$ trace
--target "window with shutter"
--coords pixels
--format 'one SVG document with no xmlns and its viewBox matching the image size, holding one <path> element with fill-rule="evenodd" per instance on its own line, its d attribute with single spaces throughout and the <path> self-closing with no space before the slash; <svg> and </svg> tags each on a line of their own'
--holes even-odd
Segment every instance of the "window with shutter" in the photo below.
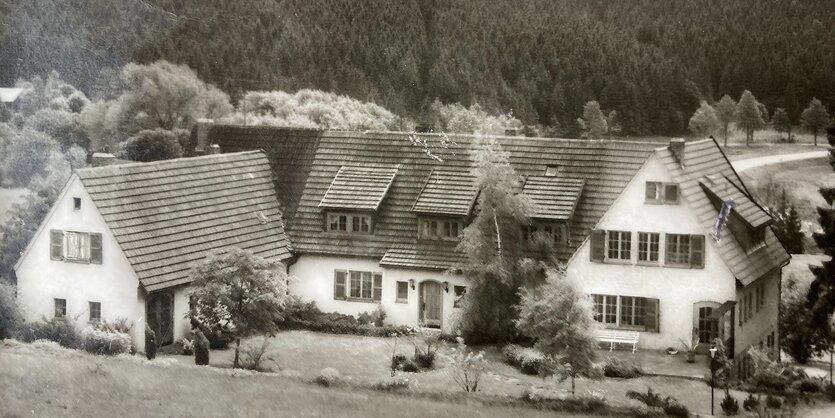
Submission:
<svg viewBox="0 0 835 418">
<path fill-rule="evenodd" d="M 62 260 L 63 256 L 63 231 L 57 230 L 50 230 L 50 258 L 53 260 Z"/>
<path fill-rule="evenodd" d="M 660 332 L 660 317 L 659 300 L 652 298 L 644 298 L 644 320 L 645 330 L 648 332 Z"/>
<path fill-rule="evenodd" d="M 98 264 L 102 264 L 102 234 L 95 233 L 90 235 L 90 259 L 91 263 Z"/>
<path fill-rule="evenodd" d="M 659 182 L 649 182 L 649 181 L 645 183 L 645 203 L 660 203 L 661 199 L 661 190 L 662 184 Z"/>
<path fill-rule="evenodd" d="M 601 230 L 592 230 L 590 238 L 590 255 L 591 261 L 596 262 L 603 262 L 605 255 L 605 231 Z"/>
<path fill-rule="evenodd" d="M 346 278 L 347 272 L 342 270 L 335 270 L 334 289 L 334 300 L 345 300 L 346 296 Z"/>
<path fill-rule="evenodd" d="M 382 294 L 382 275 L 376 272 L 373 276 L 373 300 L 380 303 Z"/>
<path fill-rule="evenodd" d="M 690 267 L 699 269 L 704 268 L 705 264 L 705 239 L 704 235 L 690 235 Z"/>
</svg>

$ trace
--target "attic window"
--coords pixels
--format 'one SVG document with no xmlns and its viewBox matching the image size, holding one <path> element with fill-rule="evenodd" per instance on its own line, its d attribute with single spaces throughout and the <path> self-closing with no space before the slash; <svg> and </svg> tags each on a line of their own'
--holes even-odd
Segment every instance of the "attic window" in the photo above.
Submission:
<svg viewBox="0 0 835 418">
<path fill-rule="evenodd" d="M 558 173 L 558 167 L 555 165 L 547 165 L 545 171 L 545 176 L 550 177 L 556 177 Z"/>
<path fill-rule="evenodd" d="M 674 204 L 678 203 L 679 195 L 679 188 L 677 184 L 673 183 L 667 183 L 647 181 L 645 189 L 645 203 L 660 204 Z"/>
<path fill-rule="evenodd" d="M 76 210 L 80 210 L 81 208 L 81 201 L 80 197 L 73 197 L 73 209 Z"/>
</svg>

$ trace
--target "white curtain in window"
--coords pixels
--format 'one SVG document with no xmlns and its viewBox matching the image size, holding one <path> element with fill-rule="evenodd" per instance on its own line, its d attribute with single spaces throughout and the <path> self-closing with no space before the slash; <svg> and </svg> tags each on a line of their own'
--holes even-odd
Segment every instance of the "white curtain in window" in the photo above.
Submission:
<svg viewBox="0 0 835 418">
<path fill-rule="evenodd" d="M 88 234 L 73 232 L 67 232 L 65 235 L 65 244 L 66 258 L 71 259 L 90 259 L 90 243 Z"/>
</svg>

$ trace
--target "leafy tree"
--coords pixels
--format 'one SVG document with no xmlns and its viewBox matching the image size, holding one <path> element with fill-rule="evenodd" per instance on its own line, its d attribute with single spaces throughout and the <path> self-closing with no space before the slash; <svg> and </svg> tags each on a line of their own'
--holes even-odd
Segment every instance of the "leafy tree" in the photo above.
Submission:
<svg viewBox="0 0 835 418">
<path fill-rule="evenodd" d="M 746 145 L 750 145 L 753 140 L 754 132 L 763 128 L 765 124 L 759 103 L 750 91 L 745 90 L 742 95 L 737 105 L 735 115 L 736 125 L 746 133 Z"/>
<path fill-rule="evenodd" d="M 716 117 L 722 128 L 724 140 L 724 146 L 727 146 L 728 134 L 730 124 L 735 121 L 736 113 L 736 104 L 731 97 L 725 94 L 716 105 Z"/>
<path fill-rule="evenodd" d="M 46 109 L 75 113 L 80 112 L 89 102 L 86 96 L 70 84 L 64 81 L 58 72 L 53 70 L 49 72 L 45 80 L 37 75 L 30 80 L 18 80 L 16 86 L 23 89 L 17 101 L 17 109 L 23 116 L 29 116 Z"/>
<path fill-rule="evenodd" d="M 582 132 L 581 136 L 584 138 L 593 139 L 598 139 L 603 138 L 608 131 L 608 126 L 607 121 L 597 101 L 592 100 L 585 104 L 582 118 L 578 118 L 577 122 Z"/>
<path fill-rule="evenodd" d="M 439 100 L 435 100 L 430 107 L 429 112 L 436 125 L 442 132 L 457 133 L 472 133 L 504 135 L 507 129 L 522 129 L 522 123 L 510 114 L 501 114 L 497 116 L 492 115 L 483 110 L 480 105 L 474 104 L 467 108 L 458 103 L 448 104 L 442 104 Z"/>
<path fill-rule="evenodd" d="M 185 138 L 189 136 L 189 132 L 184 130 L 177 130 L 171 131 L 162 129 L 142 130 L 135 136 L 128 139 L 125 145 L 124 155 L 126 159 L 137 161 L 146 162 L 177 158 L 183 157 L 183 150 L 180 144 L 180 139 Z"/>
<path fill-rule="evenodd" d="M 535 340 L 535 348 L 546 355 L 558 368 L 543 368 L 541 372 L 571 378 L 572 394 L 575 390 L 575 378 L 579 375 L 596 376 L 597 340 L 593 333 L 596 327 L 589 298 L 579 291 L 575 283 L 567 277 L 564 269 L 548 269 L 546 282 L 533 290 L 522 289 L 519 318 L 516 323 L 521 332 Z"/>
<path fill-rule="evenodd" d="M 787 139 L 790 143 L 792 141 L 791 134 L 791 121 L 787 112 L 782 108 L 776 108 L 774 114 L 772 118 L 772 123 L 775 129 L 780 133 L 787 132 Z"/>
<path fill-rule="evenodd" d="M 14 187 L 27 187 L 36 177 L 45 175 L 48 170 L 50 159 L 53 153 L 58 153 L 58 145 L 47 134 L 28 128 L 11 132 L 5 155 L 0 157 L 3 158 L 2 164 L 3 178 Z"/>
<path fill-rule="evenodd" d="M 801 113 L 801 122 L 804 128 L 811 132 L 814 137 L 814 145 L 817 146 L 817 137 L 820 132 L 832 123 L 832 119 L 820 100 L 813 98 L 808 107 Z"/>
<path fill-rule="evenodd" d="M 695 112 L 689 121 L 688 127 L 691 132 L 700 137 L 707 137 L 713 135 L 719 128 L 720 123 L 715 109 L 705 101 L 702 101 L 700 107 Z"/>
<path fill-rule="evenodd" d="M 22 323 L 23 319 L 22 315 L 17 303 L 16 296 L 15 287 L 8 282 L 5 278 L 0 277 L 0 339 L 11 338 L 18 326 Z"/>
<path fill-rule="evenodd" d="M 532 205 L 528 197 L 517 192 L 521 179 L 514 171 L 509 162 L 509 154 L 501 149 L 496 140 L 485 136 L 474 146 L 476 186 L 480 191 L 478 202 L 479 210 L 470 224 L 464 229 L 462 239 L 458 247 L 468 258 L 460 270 L 472 281 L 468 289 L 460 324 L 462 335 L 469 344 L 513 341 L 519 336 L 514 322 L 518 314 L 513 307 L 519 303 L 519 288 L 544 280 L 544 264 L 553 264 L 553 250 L 530 251 L 539 246 L 547 246 L 544 240 L 529 244 L 523 241 L 521 226 L 527 222 L 527 215 L 531 213 Z"/>
<path fill-rule="evenodd" d="M 47 108 L 36 111 L 34 114 L 26 119 L 25 125 L 39 131 L 46 133 L 60 145 L 64 152 L 73 146 L 78 146 L 86 150 L 90 149 L 90 142 L 89 137 L 85 128 L 80 114 L 65 110 L 56 110 Z"/>
<path fill-rule="evenodd" d="M 226 323 L 236 342 L 233 367 L 239 367 L 239 353 L 241 338 L 258 333 L 272 333 L 278 330 L 276 323 L 282 320 L 286 299 L 286 283 L 288 278 L 281 263 L 256 256 L 251 251 L 238 248 L 233 248 L 226 251 L 216 249 L 209 252 L 205 260 L 193 267 L 191 272 L 192 288 L 190 295 L 195 301 L 194 307 L 189 313 L 189 317 L 197 322 L 206 321 L 217 323 Z"/>
</svg>

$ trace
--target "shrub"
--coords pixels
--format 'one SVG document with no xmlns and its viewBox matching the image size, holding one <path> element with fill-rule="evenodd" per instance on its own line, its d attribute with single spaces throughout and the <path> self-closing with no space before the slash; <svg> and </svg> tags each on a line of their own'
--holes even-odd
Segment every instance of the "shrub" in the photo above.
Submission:
<svg viewBox="0 0 835 418">
<path fill-rule="evenodd" d="M 209 365 L 209 353 L 210 345 L 209 341 L 200 329 L 194 330 L 194 347 L 195 363 L 198 365 Z"/>
<path fill-rule="evenodd" d="M 643 371 L 640 366 L 633 364 L 629 364 L 622 360 L 614 357 L 610 357 L 606 361 L 603 367 L 604 376 L 618 378 L 627 378 L 627 379 L 639 377 L 643 375 Z"/>
<path fill-rule="evenodd" d="M 782 393 L 793 384 L 793 382 L 807 378 L 806 374 L 802 369 L 788 364 L 774 362 L 765 355 L 757 350 L 750 350 L 749 354 L 753 359 L 755 367 L 755 371 L 749 382 L 759 389 L 771 393 Z"/>
<path fill-rule="evenodd" d="M 343 380 L 340 374 L 336 369 L 328 367 L 321 370 L 319 374 L 315 379 L 315 382 L 321 386 L 326 387 L 331 387 L 340 384 Z"/>
<path fill-rule="evenodd" d="M 131 345 L 131 339 L 128 334 L 116 331 L 111 331 L 93 328 L 86 332 L 84 347 L 87 352 L 99 355 L 115 355 L 129 352 Z"/>
<path fill-rule="evenodd" d="M 730 395 L 730 393 L 726 393 L 725 397 L 723 399 L 720 404 L 721 407 L 726 416 L 730 416 L 738 414 L 739 409 L 739 405 L 737 400 Z"/>
<path fill-rule="evenodd" d="M 503 347 L 503 354 L 506 362 L 520 369 L 522 373 L 530 375 L 538 375 L 546 366 L 547 360 L 544 354 L 534 349 L 522 347 L 514 344 Z"/>
<path fill-rule="evenodd" d="M 756 409 L 759 405 L 759 398 L 754 396 L 752 393 L 749 393 L 747 398 L 743 401 L 743 409 L 746 411 L 755 411 Z"/>
<path fill-rule="evenodd" d="M 316 306 L 314 302 L 305 302 L 297 297 L 291 297 L 285 309 L 285 315 L 283 321 L 278 325 L 284 329 L 306 329 L 312 331 L 339 334 L 348 334 L 378 337 L 388 337 L 394 335 L 409 335 L 415 333 L 411 328 L 403 326 L 382 325 L 382 319 L 386 314 L 378 315 L 377 311 L 361 314 L 362 322 L 352 316 L 334 312 L 330 313 L 323 313 Z M 375 322 L 375 314 L 379 321 L 379 327 Z"/>
<path fill-rule="evenodd" d="M 21 330 L 21 339 L 27 342 L 31 342 L 40 339 L 44 339 L 56 342 L 65 348 L 80 349 L 84 344 L 84 338 L 72 323 L 67 318 L 54 318 L 48 321 L 44 320 L 26 325 Z"/>
<path fill-rule="evenodd" d="M 193 355 L 194 351 L 194 341 L 187 338 L 183 338 L 178 342 L 182 347 L 182 355 Z"/>
<path fill-rule="evenodd" d="M 188 134 L 187 132 L 178 130 L 174 131 L 170 131 L 162 129 L 142 130 L 133 137 L 129 138 L 125 144 L 124 153 L 124 157 L 129 160 L 147 162 L 177 158 L 181 157 L 183 153 L 180 143 L 180 137 Z"/>
<path fill-rule="evenodd" d="M 413 361 L 422 369 L 433 369 L 434 365 L 436 354 L 435 352 L 430 352 L 428 353 L 417 353 L 414 357 Z"/>
<path fill-rule="evenodd" d="M 395 391 L 412 389 L 416 385 L 416 381 L 403 376 L 396 376 L 392 377 L 388 377 L 377 381 L 374 385 L 374 389 L 380 391 L 390 392 Z"/>
<path fill-rule="evenodd" d="M 782 405 L 782 401 L 779 397 L 773 396 L 770 393 L 766 398 L 765 403 L 766 407 L 774 409 L 779 409 Z"/>
<path fill-rule="evenodd" d="M 363 312 L 357 316 L 357 320 L 360 325 L 373 325 L 376 327 L 382 327 L 386 314 L 382 306 L 380 305 L 373 311 L 371 313 L 367 312 Z"/>
<path fill-rule="evenodd" d="M 826 387 L 825 392 L 827 399 L 831 402 L 835 402 L 835 385 L 831 384 L 827 384 Z"/>
<path fill-rule="evenodd" d="M 392 356 L 391 361 L 391 369 L 392 371 L 397 370 L 402 370 L 403 365 L 408 361 L 407 357 L 404 355 L 399 354 L 397 355 Z"/>
<path fill-rule="evenodd" d="M 277 364 L 275 357 L 267 352 L 270 349 L 271 339 L 266 336 L 263 336 L 261 344 L 256 344 L 251 342 L 243 346 L 240 350 L 240 355 L 239 364 L 241 368 L 249 370 L 260 371 L 271 371 L 273 367 L 267 366 L 268 363 Z"/>
<path fill-rule="evenodd" d="M 686 406 L 675 400 L 671 400 L 663 406 L 663 410 L 668 416 L 686 418 L 690 416 L 688 408 Z"/>
<path fill-rule="evenodd" d="M 10 337 L 13 335 L 22 322 L 22 317 L 15 295 L 15 287 L 7 283 L 4 278 L 0 278 L 0 340 Z"/>
<path fill-rule="evenodd" d="M 402 371 L 412 373 L 417 373 L 421 371 L 421 369 L 416 362 L 412 360 L 408 360 L 407 362 L 403 364 L 403 366 Z"/>
<path fill-rule="evenodd" d="M 664 398 L 659 394 L 648 388 L 646 393 L 643 393 L 629 390 L 626 395 L 628 398 L 636 400 L 646 404 L 649 408 L 662 409 L 667 415 L 675 417 L 689 417 L 689 411 L 686 406 L 677 401 L 675 398 L 669 397 Z"/>
<path fill-rule="evenodd" d="M 451 356 L 452 366 L 448 371 L 454 382 L 466 392 L 474 392 L 478 391 L 480 379 L 487 367 L 484 357 L 484 352 L 474 353 L 469 350 L 465 344 L 463 338 L 459 337 L 457 340 L 457 348 L 453 348 L 453 355 Z"/>
<path fill-rule="evenodd" d="M 97 321 L 92 324 L 93 328 L 109 332 L 117 332 L 127 334 L 129 334 L 132 326 L 130 322 L 127 318 L 121 317 L 111 321 L 107 320 L 103 320 Z"/>
<path fill-rule="evenodd" d="M 792 382 L 791 387 L 794 390 L 800 393 L 822 393 L 826 391 L 826 383 L 824 380 L 812 377 L 806 377 L 799 380 Z"/>
</svg>

